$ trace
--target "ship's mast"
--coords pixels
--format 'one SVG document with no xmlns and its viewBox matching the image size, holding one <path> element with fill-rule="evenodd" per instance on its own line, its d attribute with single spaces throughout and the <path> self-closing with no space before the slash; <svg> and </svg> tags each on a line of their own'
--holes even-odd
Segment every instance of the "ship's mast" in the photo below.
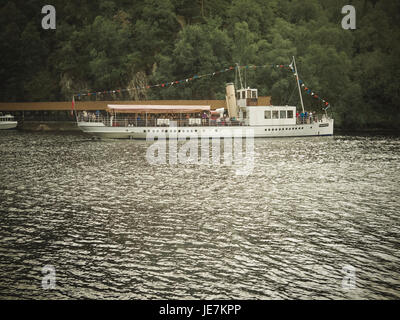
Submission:
<svg viewBox="0 0 400 320">
<path fill-rule="evenodd" d="M 242 80 L 241 76 L 239 63 L 236 63 L 238 73 L 239 77 L 239 78 L 241 89 L 245 89 L 243 87 Z"/>
<path fill-rule="evenodd" d="M 293 61 L 295 72 L 297 84 L 299 92 L 300 99 L 303 113 L 305 112 L 304 107 L 301 91 L 299 80 L 299 78 L 296 65 L 295 58 L 293 55 Z"/>
</svg>

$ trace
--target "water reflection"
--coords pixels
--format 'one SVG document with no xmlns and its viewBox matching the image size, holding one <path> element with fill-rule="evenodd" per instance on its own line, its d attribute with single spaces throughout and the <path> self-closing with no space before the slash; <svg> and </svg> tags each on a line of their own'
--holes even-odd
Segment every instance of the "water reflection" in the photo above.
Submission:
<svg viewBox="0 0 400 320">
<path fill-rule="evenodd" d="M 24 133 L 13 131 L 0 134 L 0 222 L 0 267 L 1 273 L 0 298 L 58 298 L 191 299 L 270 299 L 347 298 L 354 299 L 399 298 L 400 275 L 399 232 L 399 138 L 380 136 L 346 136 L 255 140 L 255 164 L 253 172 L 247 177 L 235 175 L 231 167 L 222 165 L 148 165 L 145 156 L 148 144 L 144 141 L 92 141 L 86 136 L 74 134 Z M 56 290 L 43 290 L 41 267 L 54 264 L 56 271 Z M 355 266 L 356 288 L 348 291 L 342 288 L 344 265 Z"/>
</svg>

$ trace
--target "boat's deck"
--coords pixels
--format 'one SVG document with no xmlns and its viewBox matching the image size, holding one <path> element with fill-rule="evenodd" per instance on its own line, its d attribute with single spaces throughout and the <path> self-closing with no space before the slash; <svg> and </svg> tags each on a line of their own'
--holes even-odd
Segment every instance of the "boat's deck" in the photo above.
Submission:
<svg viewBox="0 0 400 320">
<path fill-rule="evenodd" d="M 107 116 L 84 116 L 80 115 L 78 118 L 78 122 L 101 123 L 108 127 L 183 127 L 195 127 L 202 126 L 206 127 L 213 126 L 243 126 L 247 125 L 246 121 L 233 120 L 227 119 L 219 119 L 217 120 L 206 118 L 172 119 L 160 118 L 146 119 L 127 117 L 115 118 Z M 317 118 L 309 119 L 311 118 L 303 119 L 299 118 L 295 121 L 297 125 L 302 124 L 312 124 L 318 122 Z"/>
</svg>

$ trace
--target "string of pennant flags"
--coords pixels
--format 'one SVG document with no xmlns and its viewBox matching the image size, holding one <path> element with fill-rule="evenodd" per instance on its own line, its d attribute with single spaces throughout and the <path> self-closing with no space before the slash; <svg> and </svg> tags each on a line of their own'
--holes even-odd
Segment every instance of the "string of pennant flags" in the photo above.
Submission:
<svg viewBox="0 0 400 320">
<path fill-rule="evenodd" d="M 323 102 L 326 108 L 325 109 L 329 108 L 329 102 L 324 98 L 322 98 L 313 91 L 313 90 L 306 86 L 304 82 L 300 79 L 299 78 L 293 66 L 293 62 L 289 65 L 288 66 L 290 70 L 291 70 L 302 88 L 303 88 L 304 92 L 308 94 L 312 97 L 321 101 Z"/>
<path fill-rule="evenodd" d="M 75 97 L 79 98 L 87 96 L 98 96 L 106 94 L 115 94 L 124 92 L 128 92 L 134 90 L 141 90 L 159 87 L 160 88 L 166 88 L 181 84 L 185 84 L 201 78 L 210 77 L 215 76 L 219 74 L 224 73 L 235 70 L 236 68 L 243 69 L 257 69 L 269 67 L 283 69 L 291 70 L 298 81 L 300 85 L 303 89 L 305 93 L 309 94 L 312 98 L 318 99 L 324 103 L 327 108 L 329 107 L 329 103 L 323 98 L 318 95 L 312 90 L 308 87 L 305 84 L 296 74 L 292 63 L 288 65 L 279 64 L 275 64 L 271 65 L 269 64 L 258 66 L 254 65 L 238 66 L 231 66 L 227 68 L 210 73 L 203 74 L 197 75 L 197 74 L 187 78 L 179 80 L 164 82 L 156 84 L 143 86 L 139 86 L 134 88 L 124 88 L 120 89 L 99 91 L 95 92 L 81 93 L 77 93 L 73 95 L 73 107 L 75 103 Z"/>
</svg>

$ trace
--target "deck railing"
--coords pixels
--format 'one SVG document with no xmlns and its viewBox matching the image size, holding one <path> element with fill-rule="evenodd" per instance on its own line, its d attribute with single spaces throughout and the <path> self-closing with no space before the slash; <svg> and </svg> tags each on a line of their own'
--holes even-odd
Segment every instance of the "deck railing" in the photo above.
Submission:
<svg viewBox="0 0 400 320">
<path fill-rule="evenodd" d="M 222 119 L 217 121 L 212 119 L 204 118 L 175 119 L 154 118 L 148 119 L 126 117 L 124 118 L 114 117 L 99 115 L 93 115 L 85 116 L 80 114 L 78 117 L 78 121 L 90 122 L 95 123 L 102 123 L 106 126 L 121 127 L 172 127 L 176 126 L 183 127 L 206 126 L 240 126 L 244 125 L 244 121 L 232 120 L 226 120 Z"/>
<path fill-rule="evenodd" d="M 316 117 L 312 116 L 314 117 L 306 117 L 308 118 L 302 117 L 304 118 L 298 117 L 296 119 L 296 124 L 310 124 L 317 123 L 318 121 L 318 117 L 314 116 Z"/>
<path fill-rule="evenodd" d="M 147 119 L 128 117 L 115 117 L 107 115 L 96 115 L 94 114 L 86 116 L 80 114 L 78 117 L 78 121 L 92 122 L 97 123 L 102 123 L 106 126 L 121 127 L 172 127 L 176 126 L 180 127 L 203 126 L 243 126 L 246 122 L 235 120 L 225 120 L 223 119 L 215 120 L 207 118 L 172 119 L 158 118 L 153 118 Z M 298 117 L 296 119 L 296 124 L 309 124 L 318 123 L 319 121 L 317 116 L 304 118 Z"/>
</svg>

